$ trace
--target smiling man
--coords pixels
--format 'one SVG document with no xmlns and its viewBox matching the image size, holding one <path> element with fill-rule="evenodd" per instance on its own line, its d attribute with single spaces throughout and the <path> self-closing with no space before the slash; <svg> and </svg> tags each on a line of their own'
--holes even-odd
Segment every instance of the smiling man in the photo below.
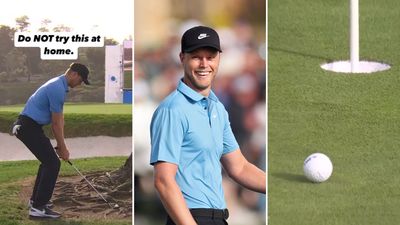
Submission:
<svg viewBox="0 0 400 225">
<path fill-rule="evenodd" d="M 35 183 L 29 204 L 29 214 L 31 217 L 48 218 L 57 218 L 62 215 L 50 209 L 52 205 L 50 201 L 57 179 L 60 167 L 60 161 L 58 157 L 64 160 L 69 160 L 69 152 L 64 139 L 64 121 L 63 108 L 69 88 L 77 87 L 83 83 L 89 84 L 88 78 L 89 70 L 85 65 L 78 63 L 72 63 L 65 73 L 50 80 L 38 88 L 29 98 L 23 110 L 14 124 L 12 129 L 12 133 L 23 142 L 41 163 L 37 175 Z M 52 131 L 57 143 L 57 155 L 49 139 L 43 132 L 43 126 L 51 124 Z"/>
<path fill-rule="evenodd" d="M 179 56 L 184 70 L 184 77 L 180 81 L 176 90 L 166 97 L 154 113 L 151 124 L 151 157 L 150 162 L 154 167 L 154 183 L 163 204 L 168 214 L 167 225 L 176 225 L 206 224 L 225 225 L 229 214 L 226 206 L 222 184 L 222 167 L 233 180 L 251 190 L 262 193 L 266 193 L 266 177 L 265 172 L 259 169 L 245 159 L 231 129 L 227 111 L 212 90 L 212 84 L 217 74 L 222 50 L 221 50 L 219 37 L 217 32 L 211 28 L 203 26 L 197 26 L 186 31 L 183 35 L 181 41 L 181 52 Z"/>
</svg>

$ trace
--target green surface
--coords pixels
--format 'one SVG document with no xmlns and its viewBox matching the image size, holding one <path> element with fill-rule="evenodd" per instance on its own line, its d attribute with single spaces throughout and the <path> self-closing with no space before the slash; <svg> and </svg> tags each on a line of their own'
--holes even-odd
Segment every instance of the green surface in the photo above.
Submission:
<svg viewBox="0 0 400 225">
<path fill-rule="evenodd" d="M 35 176 L 38 166 L 38 162 L 29 160 L 29 161 L 0 162 L 0 214 L 0 224 L 14 225 L 41 225 L 45 224 L 58 225 L 123 225 L 133 224 L 130 219 L 120 220 L 105 220 L 76 220 L 64 219 L 49 221 L 37 221 L 29 220 L 26 202 L 21 202 L 18 196 L 21 188 L 20 181 L 29 177 Z M 100 158 L 77 159 L 72 161 L 84 174 L 91 171 L 111 171 L 116 169 L 123 165 L 127 157 L 98 157 Z M 63 161 L 61 169 L 60 176 L 77 175 L 73 168 Z"/>
<path fill-rule="evenodd" d="M 268 124 L 268 169 L 269 173 L 268 193 L 269 225 L 303 225 L 316 224 L 321 225 L 400 224 L 400 178 L 399 174 L 400 142 L 400 100 L 399 75 L 400 47 L 399 43 L 400 1 L 390 0 L 376 1 L 370 0 L 360 1 L 360 59 L 386 62 L 392 65 L 391 70 L 367 75 L 341 74 L 323 71 L 319 65 L 331 61 L 349 59 L 349 1 L 333 1 L 319 0 L 303 1 L 273 0 L 269 1 L 268 35 L 268 77 L 268 99 L 269 103 Z M 309 183 L 303 176 L 303 161 L 310 153 L 321 152 L 329 156 L 333 163 L 333 175 L 327 182 L 320 184 Z"/>
<path fill-rule="evenodd" d="M 132 104 L 96 104 L 86 103 L 84 104 L 65 104 L 64 109 L 64 117 L 65 121 L 64 132 L 64 137 L 76 137 L 99 136 L 105 135 L 106 136 L 120 137 L 127 136 L 132 136 Z M 18 114 L 22 111 L 23 105 L 15 105 L 11 106 L 0 106 L 0 132 L 6 133 L 10 132 L 11 126 L 18 116 Z M 51 135 L 50 126 L 44 126 L 45 132 L 49 135 Z"/>
<path fill-rule="evenodd" d="M 90 103 L 84 103 L 76 104 L 66 103 L 64 106 L 64 112 L 65 114 L 70 113 L 77 113 L 100 114 L 132 114 L 132 105 L 130 104 L 112 104 Z M 15 112 L 21 112 L 24 106 L 25 105 L 14 105 L 10 106 L 0 106 L 0 112 L 2 111 Z"/>
</svg>

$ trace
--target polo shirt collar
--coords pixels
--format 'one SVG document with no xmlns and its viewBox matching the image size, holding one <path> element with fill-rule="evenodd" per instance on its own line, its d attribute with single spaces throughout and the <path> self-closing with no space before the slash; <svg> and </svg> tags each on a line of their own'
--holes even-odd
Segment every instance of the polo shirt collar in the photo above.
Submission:
<svg viewBox="0 0 400 225">
<path fill-rule="evenodd" d="M 177 89 L 179 91 L 183 94 L 191 99 L 196 102 L 201 100 L 205 98 L 204 96 L 195 91 L 184 83 L 182 78 L 179 82 Z M 218 99 L 217 97 L 211 89 L 209 96 L 208 97 L 208 98 L 216 102 L 218 101 Z"/>
</svg>

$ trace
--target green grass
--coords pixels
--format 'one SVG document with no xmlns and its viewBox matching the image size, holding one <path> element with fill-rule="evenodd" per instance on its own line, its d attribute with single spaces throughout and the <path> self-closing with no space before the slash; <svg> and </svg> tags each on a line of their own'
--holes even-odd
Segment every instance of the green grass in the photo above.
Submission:
<svg viewBox="0 0 400 225">
<path fill-rule="evenodd" d="M 64 133 L 65 137 L 78 137 L 97 136 L 102 135 L 118 137 L 125 136 L 132 136 L 132 104 L 99 104 L 85 103 L 83 104 L 66 104 L 64 107 L 64 114 L 65 122 Z M 12 124 L 16 119 L 19 113 L 22 111 L 23 105 L 14 105 L 12 106 L 0 106 L 0 132 L 8 133 Z M 50 136 L 50 126 L 45 126 L 45 132 Z"/>
<path fill-rule="evenodd" d="M 268 62 L 268 101 L 269 105 L 268 124 L 268 169 L 269 173 L 268 192 L 269 225 L 312 224 L 326 225 L 377 224 L 400 224 L 400 195 L 398 189 L 400 182 L 398 160 L 400 156 L 400 111 L 399 64 L 400 60 L 398 40 L 400 36 L 398 10 L 400 2 L 393 0 L 374 1 L 372 0 L 360 1 L 360 59 L 382 61 L 393 65 L 389 71 L 366 75 L 339 74 L 321 70 L 319 64 L 335 60 L 348 60 L 349 56 L 348 1 L 330 1 L 322 0 L 302 1 L 275 0 L 269 1 L 268 36 L 269 53 Z M 321 184 L 313 184 L 305 180 L 302 170 L 303 160 L 312 152 L 323 152 L 331 158 L 334 168 L 332 177 L 326 182 Z"/>
<path fill-rule="evenodd" d="M 0 207 L 0 224 L 21 225 L 40 225 L 44 224 L 65 225 L 79 225 L 83 224 L 94 225 L 126 225 L 131 224 L 131 219 L 123 220 L 79 220 L 75 219 L 73 220 L 63 219 L 55 221 L 33 221 L 28 219 L 28 211 L 26 207 L 26 202 L 21 202 L 18 195 L 21 188 L 19 182 L 29 177 L 35 176 L 38 166 L 38 161 L 13 161 L 11 162 L 0 162 Z M 126 157 L 97 157 L 99 158 L 78 159 L 74 160 L 74 164 L 84 173 L 92 171 L 112 171 L 122 166 L 126 159 Z M 62 164 L 60 176 L 76 175 L 72 167 L 63 162 Z"/>
<path fill-rule="evenodd" d="M 78 103 L 80 104 L 72 103 L 66 103 L 64 106 L 64 114 L 73 113 L 96 114 L 127 114 L 131 115 L 132 113 L 132 105 L 130 104 L 112 104 L 90 103 Z M 0 112 L 2 111 L 13 112 L 21 112 L 24 106 L 25 105 L 13 105 L 9 106 L 0 106 Z"/>
</svg>

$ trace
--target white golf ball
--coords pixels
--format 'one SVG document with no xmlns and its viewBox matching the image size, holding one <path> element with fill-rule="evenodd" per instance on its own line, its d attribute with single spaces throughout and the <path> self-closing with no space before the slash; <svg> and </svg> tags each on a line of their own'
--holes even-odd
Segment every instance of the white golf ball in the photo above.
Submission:
<svg viewBox="0 0 400 225">
<path fill-rule="evenodd" d="M 331 175 L 333 170 L 333 166 L 331 160 L 325 154 L 319 153 L 313 153 L 305 159 L 303 168 L 305 176 L 311 181 L 314 182 L 318 183 L 326 181 Z"/>
</svg>

